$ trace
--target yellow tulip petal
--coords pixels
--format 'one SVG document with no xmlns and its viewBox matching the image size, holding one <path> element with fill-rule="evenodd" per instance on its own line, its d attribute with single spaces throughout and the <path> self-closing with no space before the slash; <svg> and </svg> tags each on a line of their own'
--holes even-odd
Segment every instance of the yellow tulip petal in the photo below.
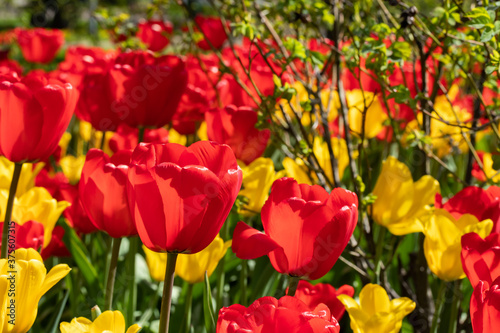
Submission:
<svg viewBox="0 0 500 333">
<path fill-rule="evenodd" d="M 101 333 L 107 331 L 114 333 L 125 333 L 125 319 L 120 311 L 105 311 L 95 319 L 91 326 L 90 333 Z"/>
<path fill-rule="evenodd" d="M 372 213 L 376 222 L 384 226 L 387 226 L 394 222 L 398 222 L 404 218 L 412 208 L 414 195 L 414 186 L 410 170 L 404 163 L 400 162 L 395 158 L 390 156 L 383 163 L 381 172 L 372 193 L 378 197 L 372 205 Z"/>
<path fill-rule="evenodd" d="M 15 254 L 15 259 L 18 260 L 22 260 L 26 261 L 33 260 L 37 260 L 41 262 L 43 262 L 43 260 L 39 252 L 31 248 L 26 249 L 22 248 L 23 249 L 16 249 Z"/>
<path fill-rule="evenodd" d="M 155 252 L 149 249 L 143 245 L 143 249 L 145 253 L 146 260 L 151 276 L 155 281 L 162 282 L 164 279 L 166 269 L 167 259 L 167 253 L 161 253 Z"/>
<path fill-rule="evenodd" d="M 77 157 L 70 155 L 68 155 L 60 159 L 59 164 L 64 174 L 68 179 L 71 184 L 76 184 L 79 182 L 85 161 L 85 156 L 83 155 Z"/>
<path fill-rule="evenodd" d="M 428 205 L 434 204 L 436 194 L 440 192 L 440 186 L 438 181 L 429 175 L 424 175 L 426 176 L 421 177 L 418 181 L 414 183 L 414 195 L 412 208 L 410 210 L 407 215 L 410 218 L 419 218 L 426 215 L 430 212 Z"/>
<path fill-rule="evenodd" d="M 141 327 L 137 324 L 135 324 L 129 328 L 126 332 L 127 333 L 136 333 L 140 331 L 141 329 Z"/>
<path fill-rule="evenodd" d="M 360 299 L 360 306 L 362 311 L 372 315 L 378 312 L 390 312 L 390 301 L 387 293 L 384 288 L 378 285 L 374 284 L 367 284 L 362 290 L 359 297 Z"/>
<path fill-rule="evenodd" d="M 71 323 L 64 322 L 60 324 L 60 327 L 61 333 L 88 333 L 90 329 L 90 324 L 91 326 L 92 322 L 86 318 L 82 317 L 78 318 L 74 318 L 71 322 Z"/>
<path fill-rule="evenodd" d="M 398 298 L 391 301 L 391 312 L 396 313 L 401 316 L 401 318 L 412 312 L 415 308 L 416 307 L 416 303 L 409 298 L 405 297 L 400 297 L 402 298 Z"/>
<path fill-rule="evenodd" d="M 313 183 L 307 173 L 304 163 L 301 159 L 296 159 L 294 160 L 288 157 L 285 157 L 282 163 L 288 177 L 294 178 L 298 183 L 302 183 L 312 185 Z"/>
<path fill-rule="evenodd" d="M 223 242 L 222 238 L 218 234 L 215 239 L 203 250 L 194 254 L 179 254 L 176 265 L 176 274 L 184 280 L 191 284 L 202 282 L 204 279 L 205 273 L 206 271 L 209 277 L 211 275 L 226 252 L 229 244 Z"/>
<path fill-rule="evenodd" d="M 46 276 L 44 280 L 43 286 L 40 291 L 40 296 L 44 294 L 68 274 L 71 270 L 71 269 L 68 265 L 64 264 L 58 264 L 52 268 Z"/>
<path fill-rule="evenodd" d="M 338 294 L 337 298 L 344 306 L 347 310 L 354 309 L 359 309 L 359 304 L 351 297 L 347 295 L 343 294 L 339 295 Z"/>
<path fill-rule="evenodd" d="M 17 277 L 16 278 L 16 290 L 18 291 L 15 296 L 16 312 L 18 314 L 22 314 L 22 316 L 16 316 L 15 326 L 8 324 L 9 332 L 27 332 L 33 324 L 36 318 L 38 307 L 38 303 L 40 298 L 37 294 L 36 291 L 40 289 L 44 280 L 46 269 L 43 263 L 37 260 L 31 260 L 27 261 L 21 260 L 16 262 Z"/>
</svg>

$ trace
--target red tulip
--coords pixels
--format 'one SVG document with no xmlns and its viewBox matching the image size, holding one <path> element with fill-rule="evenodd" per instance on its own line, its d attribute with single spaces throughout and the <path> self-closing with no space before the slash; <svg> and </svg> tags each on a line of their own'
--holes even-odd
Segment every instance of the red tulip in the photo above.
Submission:
<svg viewBox="0 0 500 333">
<path fill-rule="evenodd" d="M 23 72 L 23 68 L 20 65 L 20 64 L 13 60 L 6 59 L 4 60 L 0 60 L 0 76 L 3 75 L 7 75 L 14 72 L 15 73 L 19 76 L 21 76 Z"/>
<path fill-rule="evenodd" d="M 125 124 L 121 124 L 113 135 L 109 141 L 109 147 L 111 151 L 116 152 L 120 150 L 133 149 L 139 144 L 138 138 L 139 130 L 136 128 L 132 128 Z M 145 129 L 143 138 L 142 142 L 149 143 L 168 143 L 168 131 L 164 128 L 159 128 L 157 129 Z"/>
<path fill-rule="evenodd" d="M 181 58 L 174 56 L 166 56 L 155 58 L 152 53 L 140 51 L 122 53 L 116 58 L 115 64 L 110 73 L 111 79 L 112 95 L 114 99 L 111 109 L 124 122 L 133 127 L 162 127 L 170 122 L 176 110 L 187 83 L 187 73 L 184 62 Z"/>
<path fill-rule="evenodd" d="M 278 299 L 271 297 L 263 297 L 257 300 L 247 308 L 239 304 L 235 304 L 228 307 L 224 307 L 220 310 L 217 325 L 217 333 L 225 333 L 252 332 L 257 333 L 274 332 L 305 333 L 338 333 L 340 330 L 337 320 L 331 315 L 328 307 L 323 304 L 319 304 L 315 309 L 311 310 L 307 305 L 297 298 L 288 296 Z"/>
<path fill-rule="evenodd" d="M 254 127 L 258 120 L 256 111 L 248 107 L 242 107 L 238 108 L 233 105 L 229 105 L 223 109 L 213 109 L 205 113 L 205 118 L 207 125 L 207 133 L 210 140 L 229 145 L 238 159 L 242 160 L 247 165 L 262 155 L 267 146 L 270 136 L 270 129 L 259 130 Z"/>
<path fill-rule="evenodd" d="M 492 233 L 483 240 L 477 233 L 469 233 L 462 236 L 462 249 L 461 256 L 463 268 L 474 289 L 481 279 L 491 284 L 497 277 L 500 277 L 500 234 L 496 233 Z"/>
<path fill-rule="evenodd" d="M 64 43 L 64 33 L 60 30 L 51 30 L 40 28 L 33 29 L 17 29 L 17 39 L 23 55 L 25 59 L 30 62 L 46 64 L 51 62 L 60 48 Z"/>
<path fill-rule="evenodd" d="M 202 40 L 197 43 L 198 47 L 204 50 L 211 50 L 210 44 L 216 49 L 220 49 L 224 43 L 227 39 L 227 35 L 225 31 L 224 27 L 220 18 L 216 17 L 206 17 L 197 15 L 195 18 L 195 23 L 200 27 L 204 37 Z"/>
<path fill-rule="evenodd" d="M 44 241 L 44 225 L 35 221 L 27 221 L 21 225 L 12 221 L 11 223 L 14 223 L 14 233 L 10 233 L 14 238 L 9 237 L 10 240 L 14 240 L 14 243 L 9 242 L 9 249 L 11 244 L 15 244 L 15 249 L 24 248 L 32 248 L 38 251 L 38 250 L 42 248 Z M 0 230 L 2 230 L 4 222 L 0 222 Z"/>
<path fill-rule="evenodd" d="M 5 76 L 0 76 L 0 154 L 15 162 L 32 162 L 48 158 L 56 149 L 60 140 L 70 121 L 76 104 L 76 94 L 71 84 L 64 84 L 58 80 L 35 74 L 19 79 L 17 75 Z"/>
<path fill-rule="evenodd" d="M 206 92 L 193 85 L 188 84 L 186 90 L 181 99 L 178 109 L 173 118 L 172 124 L 174 129 L 179 133 L 185 135 L 195 133 L 198 126 L 204 119 L 204 114 L 209 108 L 209 103 L 207 97 Z"/>
<path fill-rule="evenodd" d="M 67 75 L 70 81 L 76 84 L 80 93 L 76 110 L 76 114 L 79 119 L 90 122 L 95 129 L 103 131 L 115 131 L 117 127 L 122 121 L 116 111 L 112 108 L 113 100 L 111 89 L 111 79 L 109 73 L 114 63 L 115 53 L 106 51 L 99 48 L 70 47 L 68 50 L 65 61 L 59 65 L 59 70 Z"/>
<path fill-rule="evenodd" d="M 491 219 L 494 224 L 492 232 L 500 232 L 500 198 L 494 194 L 496 190 L 494 186 L 492 186 L 487 190 L 474 186 L 470 186 L 465 188 L 456 194 L 445 203 L 442 205 L 442 198 L 440 194 L 437 194 L 435 200 L 435 207 L 444 209 L 451 213 L 451 215 L 458 220 L 463 214 L 470 214 L 475 216 L 480 221 L 487 219 Z"/>
<path fill-rule="evenodd" d="M 51 175 L 47 169 L 43 169 L 36 175 L 35 182 L 35 186 L 39 187 L 43 187 L 48 190 L 51 196 L 57 200 L 57 201 L 61 201 L 60 189 L 64 184 L 69 184 L 69 180 L 66 177 L 63 172 L 58 172 L 52 175 Z M 65 211 L 70 208 L 68 207 Z"/>
<path fill-rule="evenodd" d="M 65 232 L 64 228 L 61 226 L 56 226 L 53 231 L 50 242 L 48 246 L 42 249 L 41 254 L 42 258 L 45 260 L 51 257 L 71 257 L 71 254 L 64 243 L 63 239 Z"/>
<path fill-rule="evenodd" d="M 87 154 L 79 185 L 79 193 L 81 202 L 88 216 L 92 222 L 98 229 L 107 232 L 112 238 L 117 238 L 137 235 L 137 230 L 130 214 L 126 193 L 126 183 L 129 166 L 131 151 L 119 151 L 110 158 L 103 152 L 98 149 L 91 149 Z"/>
<path fill-rule="evenodd" d="M 240 79 L 245 84 L 252 96 L 259 100 L 259 96 L 254 86 L 255 85 L 263 96 L 272 96 L 275 88 L 273 78 L 274 73 L 281 77 L 282 69 L 272 55 L 267 56 L 265 60 L 255 44 L 259 45 L 261 51 L 265 54 L 268 52 L 269 48 L 266 44 L 260 41 L 251 41 L 245 38 L 242 44 L 234 46 L 234 50 L 228 47 L 223 49 L 222 53 L 224 62 Z M 238 90 L 247 98 L 248 94 L 242 91 L 242 89 L 237 82 L 233 89 Z M 223 99 L 231 97 L 220 94 L 221 100 L 224 106 L 229 104 Z M 257 107 L 253 101 L 252 104 L 243 104 L 254 107 Z M 248 72 L 250 73 L 251 81 L 248 77 Z M 273 66 L 270 69 L 269 65 Z"/>
<path fill-rule="evenodd" d="M 59 196 L 58 200 L 63 200 L 69 202 L 71 205 L 63 211 L 63 215 L 66 219 L 69 225 L 74 228 L 77 233 L 82 234 L 86 234 L 93 233 L 99 229 L 92 223 L 83 206 L 80 198 L 78 185 L 72 185 L 68 183 L 60 186 L 59 191 Z"/>
<path fill-rule="evenodd" d="M 321 187 L 317 185 L 298 184 L 293 178 L 282 178 L 275 181 L 272 187 L 270 195 L 262 209 L 261 216 L 265 234 L 253 228 L 242 222 L 238 223 L 234 232 L 232 248 L 238 258 L 245 259 L 253 259 L 264 255 L 268 255 L 273 266 L 280 273 L 303 277 L 315 280 L 326 274 L 333 266 L 346 246 L 355 228 L 358 215 L 357 209 L 358 201 L 357 197 L 354 193 L 337 187 L 329 194 Z"/>
<path fill-rule="evenodd" d="M 500 327 L 500 276 L 495 280 L 491 284 L 485 281 L 479 281 L 471 297 L 470 305 L 470 309 L 473 331 L 476 333 L 491 333 L 498 332 L 498 327 Z"/>
<path fill-rule="evenodd" d="M 345 307 L 337 298 L 338 295 L 344 294 L 353 297 L 354 293 L 354 288 L 349 285 L 344 285 L 337 289 L 330 285 L 321 283 L 313 286 L 312 284 L 304 280 L 300 280 L 294 296 L 304 302 L 310 309 L 314 309 L 322 303 L 328 307 L 333 317 L 339 321 L 342 317 L 345 311 Z"/>
<path fill-rule="evenodd" d="M 137 226 L 140 238 L 146 247 L 156 252 L 196 253 L 208 246 L 218 233 L 228 215 L 240 189 L 242 180 L 242 173 L 231 150 L 228 146 L 206 141 L 199 141 L 187 148 L 177 144 L 140 144 L 134 151 L 128 177 L 128 191 L 129 205 Z"/>
<path fill-rule="evenodd" d="M 218 82 L 216 86 L 218 96 L 219 96 L 219 106 L 234 105 L 239 107 L 244 106 L 256 107 L 258 106 L 250 96 L 237 82 L 234 77 L 229 74 L 224 74 Z M 250 91 L 253 96 L 257 96 L 254 94 Z"/>
<path fill-rule="evenodd" d="M 138 28 L 137 37 L 146 45 L 148 49 L 154 52 L 160 51 L 168 45 L 170 41 L 168 37 L 173 31 L 173 25 L 169 22 L 165 22 L 157 20 L 151 20 L 139 23 Z"/>
</svg>

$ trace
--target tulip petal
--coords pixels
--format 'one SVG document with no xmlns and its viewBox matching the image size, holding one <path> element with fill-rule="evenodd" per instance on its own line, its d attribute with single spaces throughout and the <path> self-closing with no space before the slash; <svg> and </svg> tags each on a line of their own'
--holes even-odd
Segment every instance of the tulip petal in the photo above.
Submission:
<svg viewBox="0 0 500 333">
<path fill-rule="evenodd" d="M 246 223 L 239 221 L 234 231 L 232 249 L 238 258 L 243 259 L 254 259 L 266 255 L 275 250 L 281 248 L 276 242 L 267 235 L 249 226 Z"/>
<path fill-rule="evenodd" d="M 391 304 L 387 293 L 384 288 L 378 285 L 372 284 L 367 284 L 362 290 L 359 297 L 360 299 L 360 308 L 370 316 L 374 315 L 378 312 L 391 312 Z"/>
<path fill-rule="evenodd" d="M 71 271 L 71 269 L 68 265 L 64 264 L 58 264 L 52 268 L 46 276 L 43 282 L 43 285 L 40 290 L 40 297 L 44 294 L 63 278 Z"/>
</svg>

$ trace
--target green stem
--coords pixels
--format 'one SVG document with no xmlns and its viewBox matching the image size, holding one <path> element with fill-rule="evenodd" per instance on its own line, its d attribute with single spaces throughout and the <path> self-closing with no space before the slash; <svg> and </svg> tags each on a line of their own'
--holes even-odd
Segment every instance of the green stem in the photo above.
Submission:
<svg viewBox="0 0 500 333">
<path fill-rule="evenodd" d="M 178 254 L 176 253 L 167 253 L 167 263 L 165 275 L 163 293 L 161 305 L 160 320 L 159 329 L 159 333 L 168 333 L 169 329 L 171 302 L 172 291 L 174 282 L 174 276 L 176 263 Z"/>
<path fill-rule="evenodd" d="M 102 131 L 102 136 L 100 146 L 100 148 L 103 152 L 104 150 L 104 149 L 106 138 L 106 131 Z"/>
<path fill-rule="evenodd" d="M 9 227 L 11 220 L 14 202 L 16 194 L 18 183 L 22 169 L 22 163 L 16 163 L 14 169 L 12 180 L 10 187 L 6 210 L 3 227 L 2 235 L 1 254 L 1 258 L 6 258 L 7 256 L 8 239 Z"/>
<path fill-rule="evenodd" d="M 461 290 L 462 280 L 455 280 L 454 283 L 453 295 L 452 306 L 451 310 L 449 328 L 448 333 L 456 333 L 457 327 L 457 320 L 458 312 L 460 304 L 461 296 Z"/>
<path fill-rule="evenodd" d="M 140 128 L 139 126 L 138 133 L 138 143 L 141 143 L 142 142 L 144 138 L 145 128 L 141 126 Z"/>
<path fill-rule="evenodd" d="M 441 280 L 437 297 L 436 302 L 435 310 L 432 322 L 430 333 L 437 333 L 437 332 L 439 325 L 439 318 L 441 313 L 445 298 L 446 287 L 447 283 L 446 282 Z"/>
<path fill-rule="evenodd" d="M 245 305 L 246 305 L 247 298 L 246 300 L 247 279 L 247 274 L 248 268 L 247 261 L 243 259 L 242 263 L 242 267 L 240 275 L 240 304 Z"/>
<path fill-rule="evenodd" d="M 287 293 L 287 296 L 294 296 L 300 280 L 300 277 L 290 276 L 289 281 L 289 285 Z"/>
<path fill-rule="evenodd" d="M 107 278 L 105 293 L 105 303 L 104 307 L 105 311 L 112 310 L 112 306 L 114 286 L 115 279 L 116 275 L 119 252 L 122 238 L 113 238 L 112 243 L 111 255 L 111 259 L 109 264 Z"/>
<path fill-rule="evenodd" d="M 136 261 L 135 259 L 137 251 L 138 251 L 139 241 L 138 237 L 130 237 L 129 240 L 129 252 L 127 256 L 128 284 L 128 289 L 127 306 L 127 323 L 131 324 L 135 322 L 135 317 L 134 315 L 136 307 L 137 299 L 137 293 L 136 276 L 135 272 L 136 268 Z"/>
<path fill-rule="evenodd" d="M 189 333 L 191 328 L 192 303 L 193 294 L 193 290 L 194 284 L 189 283 L 188 285 L 187 292 L 185 300 L 185 307 L 184 318 L 180 332 Z"/>
<path fill-rule="evenodd" d="M 225 265 L 225 257 L 223 257 L 220 261 L 217 268 L 217 286 L 216 305 L 216 309 L 218 310 L 222 308 L 225 280 L 225 271 L 224 273 Z"/>
<path fill-rule="evenodd" d="M 384 244 L 385 237 L 387 230 L 385 227 L 380 227 L 377 241 L 376 254 L 375 259 L 376 257 L 375 263 L 377 263 L 379 261 L 383 251 L 385 243 Z"/>
</svg>

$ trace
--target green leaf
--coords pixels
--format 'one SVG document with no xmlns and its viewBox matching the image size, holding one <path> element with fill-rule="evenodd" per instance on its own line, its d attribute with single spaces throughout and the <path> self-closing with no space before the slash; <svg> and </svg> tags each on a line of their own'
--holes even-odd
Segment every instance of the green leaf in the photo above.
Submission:
<svg viewBox="0 0 500 333">
<path fill-rule="evenodd" d="M 477 7 L 467 14 L 467 17 L 471 20 L 468 22 L 468 26 L 478 29 L 480 29 L 487 25 L 491 25 L 492 21 L 490 16 L 487 10 L 483 7 Z"/>
<path fill-rule="evenodd" d="M 490 66 L 486 66 L 485 71 L 486 74 L 489 75 L 493 73 L 497 68 L 498 67 L 494 66 L 488 65 Z"/>
<path fill-rule="evenodd" d="M 66 305 L 68 299 L 70 294 L 70 290 L 67 290 L 63 298 L 59 303 L 57 306 L 58 310 L 55 315 L 52 319 L 50 325 L 49 323 L 48 327 L 52 327 L 49 332 L 54 333 L 58 332 L 59 327 L 62 315 Z"/>
<path fill-rule="evenodd" d="M 103 288 L 100 280 L 99 280 L 97 272 L 90 260 L 90 256 L 88 251 L 83 243 L 76 233 L 75 230 L 65 223 L 63 226 L 65 230 L 64 241 L 67 247 L 75 261 L 81 272 L 85 280 L 93 292 L 97 293 L 97 292 Z"/>
<path fill-rule="evenodd" d="M 410 99 L 411 97 L 410 92 L 408 88 L 402 85 L 400 85 L 396 87 L 396 91 L 391 92 L 388 96 L 388 99 L 394 98 L 396 103 L 400 104 L 407 103 Z"/>
<path fill-rule="evenodd" d="M 500 155 L 496 154 L 492 154 L 492 158 L 493 162 L 492 168 L 495 170 L 500 170 Z"/>
<path fill-rule="evenodd" d="M 203 307 L 205 323 L 205 326 L 207 333 L 211 333 L 215 332 L 216 324 L 216 320 L 214 312 L 214 302 L 211 291 L 209 279 L 206 271 L 205 273 L 204 285 L 203 294 Z"/>
<path fill-rule="evenodd" d="M 290 52 L 290 56 L 293 58 L 305 59 L 306 57 L 306 50 L 304 46 L 298 40 L 294 38 L 289 37 L 284 41 L 284 45 L 286 49 Z"/>
</svg>

